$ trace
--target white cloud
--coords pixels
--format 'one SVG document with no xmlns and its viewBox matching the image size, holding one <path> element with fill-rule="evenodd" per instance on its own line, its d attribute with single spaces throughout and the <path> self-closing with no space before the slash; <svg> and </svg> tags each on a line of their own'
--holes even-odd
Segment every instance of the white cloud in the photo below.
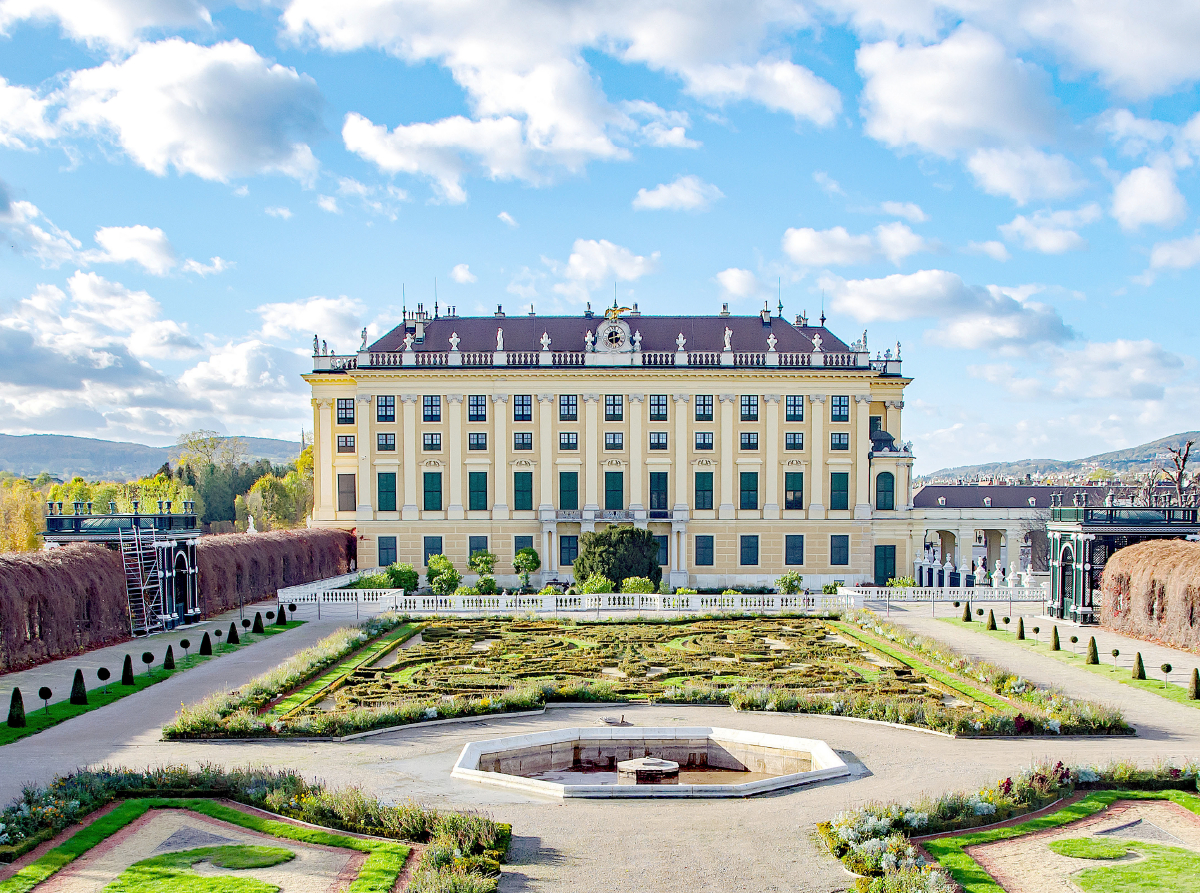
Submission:
<svg viewBox="0 0 1200 893">
<path fill-rule="evenodd" d="M 336 214 L 340 214 L 341 210 L 338 204 L 336 197 L 324 195 L 319 195 L 317 201 L 318 207 L 327 212 Z"/>
<path fill-rule="evenodd" d="M 95 240 L 102 250 L 104 260 L 117 263 L 131 261 L 138 263 L 149 273 L 160 276 L 164 275 L 176 265 L 177 259 L 174 249 L 163 230 L 142 225 L 126 227 L 103 227 L 96 231 Z"/>
<path fill-rule="evenodd" d="M 674 210 L 705 211 L 715 201 L 725 196 L 720 189 L 703 181 L 695 175 L 678 176 L 671 184 L 660 184 L 652 189 L 640 188 L 631 205 L 637 210 Z"/>
<path fill-rule="evenodd" d="M 67 231 L 58 228 L 32 203 L 25 201 L 7 201 L 0 204 L 0 232 L 4 233 L 18 252 L 34 257 L 45 267 L 56 267 L 69 262 L 82 262 L 80 252 L 83 244 Z"/>
<path fill-rule="evenodd" d="M 1153 341 L 1120 339 L 1109 343 L 1089 342 L 1079 350 L 1059 351 L 1052 355 L 1053 394 L 1061 398 L 1147 401 L 1163 400 L 1165 388 L 1176 381 L 1185 365 L 1182 359 Z"/>
<path fill-rule="evenodd" d="M 844 191 L 838 182 L 834 179 L 825 171 L 815 171 L 812 176 L 814 180 L 822 190 L 831 195 L 845 195 Z"/>
<path fill-rule="evenodd" d="M 468 264 L 460 263 L 453 267 L 451 271 L 451 278 L 456 282 L 460 284 L 469 284 L 477 282 L 477 276 L 471 273 Z"/>
<path fill-rule="evenodd" d="M 1187 202 L 1175 183 L 1175 171 L 1166 163 L 1160 163 L 1153 166 L 1140 167 L 1128 173 L 1114 188 L 1112 214 L 1124 231 L 1134 231 L 1146 224 L 1170 227 L 1182 221 L 1187 215 Z"/>
<path fill-rule="evenodd" d="M 761 290 L 761 284 L 755 274 L 748 270 L 737 268 L 729 268 L 716 274 L 716 279 L 721 288 L 723 295 L 735 299 L 741 299 L 754 296 Z"/>
<path fill-rule="evenodd" d="M 268 62 L 251 47 L 236 40 L 205 47 L 175 38 L 140 46 L 127 59 L 73 72 L 62 96 L 67 106 L 59 121 L 108 135 L 139 165 L 160 176 L 170 169 L 217 181 L 258 173 L 279 172 L 309 183 L 318 167 L 307 141 L 323 132 L 320 116 L 323 101 L 314 81 L 290 68 Z"/>
<path fill-rule="evenodd" d="M 1087 247 L 1087 241 L 1076 232 L 1076 228 L 1095 222 L 1103 215 L 1098 204 L 1092 203 L 1073 211 L 1037 211 L 1030 218 L 1019 214 L 1012 222 L 1000 226 L 999 230 L 1007 240 L 1021 243 L 1026 249 L 1047 254 L 1058 254 L 1074 250 L 1081 250 Z"/>
<path fill-rule="evenodd" d="M 334 298 L 316 296 L 295 301 L 262 304 L 253 311 L 261 317 L 262 325 L 257 337 L 266 340 L 292 340 L 297 334 L 302 337 L 315 334 L 337 346 L 343 353 L 353 350 L 358 344 L 366 308 L 362 301 L 344 295 Z"/>
<path fill-rule="evenodd" d="M 497 218 L 510 227 L 514 228 L 519 226 L 518 222 L 506 211 L 501 211 L 497 216 Z"/>
<path fill-rule="evenodd" d="M 622 102 L 621 108 L 632 120 L 645 119 L 639 130 L 641 136 L 647 145 L 662 148 L 699 148 L 701 144 L 687 137 L 686 133 L 690 123 L 690 117 L 686 112 L 665 110 L 654 103 L 642 100 Z"/>
<path fill-rule="evenodd" d="M 880 207 L 883 212 L 890 215 L 904 218 L 914 223 L 926 222 L 930 219 L 918 204 L 911 202 L 883 201 Z"/>
<path fill-rule="evenodd" d="M 930 244 L 905 224 L 898 221 L 876 227 L 872 234 L 852 235 L 842 226 L 820 231 L 810 228 L 789 228 L 783 236 L 782 245 L 784 251 L 798 265 L 819 267 L 838 266 L 868 263 L 882 256 L 898 266 L 907 256 L 930 249 Z"/>
<path fill-rule="evenodd" d="M 718 105 L 737 100 L 752 100 L 771 110 L 787 112 L 798 118 L 808 119 L 819 126 L 830 126 L 841 109 L 841 97 L 837 90 L 808 69 L 786 60 L 761 60 L 754 64 L 704 65 L 688 68 L 684 75 L 687 91 L 693 95 Z"/>
<path fill-rule="evenodd" d="M 1025 294 L 995 287 L 968 286 L 957 274 L 941 270 L 925 270 L 910 274 L 895 274 L 879 279 L 847 280 L 832 276 L 821 279 L 821 285 L 832 297 L 834 310 L 849 314 L 862 323 L 878 320 L 895 321 L 926 318 L 939 320 L 941 325 L 931 333 L 940 346 L 968 349 L 1020 347 L 1041 342 L 1062 342 L 1072 337 L 1069 329 L 1055 310 L 1047 305 L 1029 300 Z"/>
<path fill-rule="evenodd" d="M 49 102 L 38 98 L 34 91 L 28 88 L 8 83 L 4 78 L 0 77 L 0 146 L 19 149 L 28 148 L 28 141 L 42 141 L 54 138 L 56 131 L 46 118 Z"/>
<path fill-rule="evenodd" d="M 280 219 L 287 220 L 291 218 L 293 214 L 289 208 L 280 206 L 269 206 L 264 208 L 264 212 L 269 215 Z"/>
<path fill-rule="evenodd" d="M 1158 120 L 1139 118 L 1127 109 L 1109 109 L 1098 117 L 1098 129 L 1112 140 L 1125 155 L 1136 156 L 1155 148 L 1176 135 L 1178 130 L 1174 125 Z"/>
<path fill-rule="evenodd" d="M 969 242 L 967 250 L 973 253 L 983 254 L 992 258 L 998 261 L 1005 261 L 1009 260 L 1011 256 L 1007 248 L 1002 242 L 994 240 L 980 242 L 974 241 Z"/>
<path fill-rule="evenodd" d="M 654 252 L 648 256 L 638 255 L 629 249 L 606 240 L 594 240 L 576 239 L 566 264 L 543 258 L 549 269 L 561 279 L 552 289 L 555 293 L 576 301 L 587 300 L 592 289 L 611 281 L 634 281 L 657 270 L 660 253 Z M 536 293 L 536 281 L 539 277 L 530 271 L 530 275 L 518 276 L 509 287 L 509 291 L 518 294 Z"/>
<path fill-rule="evenodd" d="M 1150 261 L 1150 269 L 1187 269 L 1200 264 L 1200 232 L 1190 237 L 1155 244 L 1151 250 Z"/>
<path fill-rule="evenodd" d="M 406 191 L 392 184 L 376 185 L 369 185 L 348 177 L 340 177 L 338 181 L 338 195 L 356 200 L 366 209 L 394 221 L 398 218 L 400 204 L 408 200 L 409 196 Z"/>
<path fill-rule="evenodd" d="M 195 0 L 95 0 L 4 0 L 0 4 L 0 33 L 7 33 L 13 24 L 22 21 L 40 21 L 57 20 L 65 33 L 74 39 L 92 45 L 106 45 L 122 48 L 132 48 L 140 35 L 148 31 L 211 27 L 211 17 L 204 5 Z"/>
<path fill-rule="evenodd" d="M 988 194 L 1010 197 L 1022 205 L 1035 198 L 1060 198 L 1078 191 L 1087 184 L 1077 177 L 1074 165 L 1062 155 L 1051 155 L 1029 147 L 1019 149 L 1005 148 L 980 149 L 971 154 L 967 166 L 979 186 Z"/>
<path fill-rule="evenodd" d="M 931 46 L 903 45 L 887 41 L 862 46 L 857 52 L 857 69 L 863 77 L 862 108 L 868 135 L 894 148 L 914 147 L 947 157 L 983 146 L 1021 145 L 1045 140 L 1052 135 L 1054 119 L 1041 70 L 1012 56 L 995 37 L 965 24 L 939 43 Z"/>
<path fill-rule="evenodd" d="M 253 339 L 238 342 L 229 342 L 215 349 L 208 358 L 182 373 L 178 379 L 181 389 L 210 405 L 228 430 L 238 432 L 277 427 L 288 427 L 305 418 L 309 393 L 298 373 L 304 370 L 304 359 L 293 352 Z"/>
</svg>

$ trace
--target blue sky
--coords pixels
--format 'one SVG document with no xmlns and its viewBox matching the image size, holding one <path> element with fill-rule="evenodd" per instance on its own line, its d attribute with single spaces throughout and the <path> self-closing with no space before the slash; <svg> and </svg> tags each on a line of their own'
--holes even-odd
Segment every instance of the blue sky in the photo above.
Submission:
<svg viewBox="0 0 1200 893">
<path fill-rule="evenodd" d="M 823 295 L 831 329 L 849 342 L 868 330 L 872 349 L 902 343 L 909 388 L 904 436 L 915 441 L 919 471 L 990 460 L 1088 455 L 1197 427 L 1197 162 L 1200 158 L 1200 6 L 1175 2 L 1032 0 L 887 3 L 869 0 L 727 2 L 300 0 L 232 5 L 187 0 L 0 0 L 0 350 L 0 431 L 65 433 L 164 444 L 191 428 L 294 439 L 312 420 L 302 380 L 314 331 L 340 351 L 354 350 L 362 325 L 378 336 L 397 322 L 402 300 L 456 305 L 461 316 L 495 310 L 575 313 L 616 293 L 648 313 L 755 312 L 766 301 L 817 317 Z"/>
</svg>

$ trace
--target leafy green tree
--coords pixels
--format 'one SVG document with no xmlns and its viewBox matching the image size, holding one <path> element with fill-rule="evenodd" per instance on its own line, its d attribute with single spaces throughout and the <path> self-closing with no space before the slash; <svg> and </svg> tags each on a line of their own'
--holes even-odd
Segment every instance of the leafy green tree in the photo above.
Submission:
<svg viewBox="0 0 1200 893">
<path fill-rule="evenodd" d="M 11 479 L 0 483 L 0 552 L 13 551 L 37 551 L 41 546 L 40 532 L 43 528 L 43 495 L 24 479 Z"/>
<path fill-rule="evenodd" d="M 536 550 L 531 547 L 519 549 L 514 556 L 513 564 L 521 577 L 522 589 L 528 589 L 530 585 L 529 581 L 530 575 L 538 570 L 541 566 L 541 560 Z"/>
<path fill-rule="evenodd" d="M 600 574 L 593 574 L 584 581 L 580 587 L 580 591 L 584 594 L 595 594 L 610 593 L 614 591 L 614 587 L 612 581 Z"/>
<path fill-rule="evenodd" d="M 803 588 L 803 575 L 797 571 L 788 571 L 781 575 L 777 582 L 778 591 L 782 594 L 793 595 L 801 592 Z"/>
<path fill-rule="evenodd" d="M 595 574 L 600 574 L 618 586 L 628 577 L 645 577 L 651 580 L 656 588 L 662 577 L 662 569 L 658 562 L 658 543 L 651 531 L 630 526 L 611 525 L 602 531 L 581 534 L 579 545 L 581 549 L 574 563 L 574 573 L 577 580 L 586 579 Z"/>
<path fill-rule="evenodd" d="M 401 589 L 409 593 L 416 591 L 419 586 L 419 573 L 411 564 L 403 563 L 394 563 L 387 568 L 386 572 L 393 588 Z"/>
<path fill-rule="evenodd" d="M 477 550 L 470 555 L 468 562 L 468 568 L 473 573 L 483 575 L 489 575 L 493 573 L 497 558 L 495 554 L 486 550 Z"/>
<path fill-rule="evenodd" d="M 450 560 L 444 555 L 432 555 L 428 560 L 428 578 L 431 589 L 438 595 L 451 595 L 456 591 L 461 582 L 461 575 Z"/>
<path fill-rule="evenodd" d="M 651 594 L 656 591 L 653 581 L 645 577 L 628 577 L 622 581 L 620 590 L 622 593 L 643 594 Z"/>
</svg>

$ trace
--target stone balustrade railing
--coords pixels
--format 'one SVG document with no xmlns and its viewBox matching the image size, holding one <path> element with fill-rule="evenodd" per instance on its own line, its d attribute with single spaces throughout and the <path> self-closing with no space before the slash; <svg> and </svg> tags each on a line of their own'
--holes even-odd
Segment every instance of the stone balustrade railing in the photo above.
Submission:
<svg viewBox="0 0 1200 893">
<path fill-rule="evenodd" d="M 1046 602 L 1050 599 L 1048 586 L 1044 585 L 1031 586 L 995 587 L 982 586 L 954 587 L 870 587 L 860 586 L 852 588 L 841 587 L 838 592 L 857 593 L 865 600 L 900 602 L 984 602 Z"/>
<path fill-rule="evenodd" d="M 403 590 L 373 590 L 321 589 L 297 592 L 301 587 L 279 590 L 278 603 L 285 607 L 297 606 L 294 614 L 321 616 L 323 610 L 344 616 L 352 608 L 358 618 L 391 611 L 412 615 L 531 614 L 541 615 L 593 611 L 650 611 L 686 614 L 713 613 L 834 613 L 862 606 L 862 591 L 843 589 L 836 594 L 814 593 L 789 595 L 781 594 L 676 594 L 672 595 L 615 593 L 585 595 L 504 593 L 492 595 L 439 596 L 407 593 Z"/>
</svg>

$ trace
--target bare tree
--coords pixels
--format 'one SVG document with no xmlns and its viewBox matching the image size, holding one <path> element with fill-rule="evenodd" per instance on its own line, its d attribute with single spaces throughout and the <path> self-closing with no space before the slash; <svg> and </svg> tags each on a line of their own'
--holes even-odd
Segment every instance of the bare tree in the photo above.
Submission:
<svg viewBox="0 0 1200 893">
<path fill-rule="evenodd" d="M 1158 483 L 1164 473 L 1160 463 L 1160 459 L 1156 457 L 1148 471 L 1135 474 L 1132 479 L 1135 490 L 1135 495 L 1134 499 L 1135 505 L 1150 507 L 1155 504 L 1155 490 Z"/>
<path fill-rule="evenodd" d="M 1029 542 L 1030 550 L 1030 557 L 1029 568 L 1036 573 L 1045 573 L 1049 568 L 1049 540 L 1047 526 L 1050 516 L 1049 510 L 1041 509 L 1036 511 L 1032 517 L 1023 521 L 1021 529 L 1021 540 Z M 1009 548 L 1010 562 L 1014 557 L 1014 544 L 1010 543 Z M 1016 555 L 1019 560 L 1019 551 L 1020 543 L 1016 543 Z"/>
<path fill-rule="evenodd" d="M 210 464 L 231 466 L 244 460 L 247 454 L 247 446 L 241 437 L 226 437 L 213 430 L 202 429 L 179 435 L 176 446 L 179 453 L 178 464 L 186 464 L 205 465 Z"/>
<path fill-rule="evenodd" d="M 1187 482 L 1186 473 L 1191 449 L 1196 443 L 1196 439 L 1189 439 L 1180 447 L 1168 447 L 1167 450 L 1175 470 L 1169 474 L 1175 486 L 1178 506 L 1184 506 L 1184 490 Z"/>
</svg>

